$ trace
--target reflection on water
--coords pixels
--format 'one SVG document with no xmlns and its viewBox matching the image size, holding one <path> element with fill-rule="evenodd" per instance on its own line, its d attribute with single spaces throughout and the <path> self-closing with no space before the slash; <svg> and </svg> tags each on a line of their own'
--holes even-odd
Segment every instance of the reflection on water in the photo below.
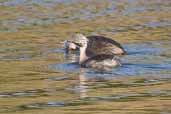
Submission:
<svg viewBox="0 0 171 114">
<path fill-rule="evenodd" d="M 78 62 L 79 55 L 77 51 L 75 55 L 74 53 L 67 53 L 62 49 L 48 49 L 43 52 L 42 56 L 47 56 L 55 54 L 59 54 L 63 58 L 60 62 L 48 64 L 48 73 L 49 71 L 65 74 L 60 76 L 56 75 L 47 77 L 42 79 L 47 86 L 46 88 L 38 89 L 27 90 L 22 91 L 6 92 L 0 92 L 0 99 L 23 98 L 23 99 L 28 98 L 51 97 L 59 97 L 59 100 L 49 100 L 42 102 L 36 102 L 18 105 L 12 108 L 15 110 L 20 110 L 39 109 L 51 107 L 63 107 L 78 106 L 91 105 L 97 102 L 125 102 L 140 101 L 148 97 L 152 98 L 156 97 L 167 98 L 171 95 L 171 90 L 151 90 L 140 92 L 129 92 L 109 93 L 105 93 L 102 89 L 111 89 L 111 90 L 119 88 L 125 89 L 130 88 L 137 88 L 147 86 L 155 86 L 162 85 L 165 83 L 169 83 L 171 78 L 171 65 L 169 62 L 171 58 L 171 54 L 169 50 L 171 50 L 170 45 L 171 41 L 148 41 L 146 42 L 136 43 L 132 43 L 124 44 L 125 49 L 127 50 L 128 54 L 121 58 L 122 66 L 111 69 L 111 71 L 99 71 L 95 69 L 81 68 Z M 136 80 L 133 82 L 125 82 L 127 81 L 119 82 L 114 81 L 121 77 L 142 77 L 145 79 Z M 2 56 L 4 57 L 0 59 L 1 61 L 21 60 L 28 60 L 33 58 L 24 58 L 11 56 L 7 57 Z M 77 80 L 77 81 L 70 85 L 58 87 L 59 86 L 51 86 L 54 84 L 63 83 L 67 83 Z M 70 97 L 69 100 L 61 99 L 64 95 L 69 95 L 67 94 L 76 95 L 80 96 L 75 98 Z M 7 51 L 1 51 L 3 55 L 5 53 L 10 53 L 14 51 Z M 16 51 L 22 52 L 29 51 L 26 49 Z M 73 77 L 68 74 L 77 73 Z M 77 79 L 73 78 L 77 75 Z M 150 77 L 156 77 L 154 78 L 147 78 Z M 97 90 L 97 95 L 95 94 Z"/>
<path fill-rule="evenodd" d="M 0 78 L 0 113 L 5 114 L 56 114 L 65 114 L 71 113 L 76 114 L 91 113 L 100 113 L 139 114 L 170 114 L 171 83 L 171 41 L 170 37 L 171 21 L 170 16 L 171 4 L 171 0 L 122 0 L 118 1 L 114 0 L 0 0 Z M 69 39 L 69 36 L 76 32 L 81 32 L 87 35 L 97 34 L 109 36 L 122 43 L 128 54 L 121 58 L 122 66 L 107 70 L 102 70 L 86 68 L 82 68 L 78 63 L 79 56 L 79 52 L 73 53 L 67 53 L 63 48 L 63 41 Z"/>
<path fill-rule="evenodd" d="M 157 10 L 171 10 L 171 7 L 164 6 L 162 7 L 139 7 L 129 8 L 125 10 L 123 14 L 126 15 L 136 13 L 141 13 L 145 11 L 152 10 L 150 11 Z"/>
<path fill-rule="evenodd" d="M 20 108 L 24 110 L 29 109 L 37 109 L 47 107 L 62 107 L 66 105 L 64 102 L 50 102 L 46 103 L 38 103 L 27 105 L 20 106 Z"/>
<path fill-rule="evenodd" d="M 67 72 L 75 72 L 73 71 L 78 72 L 80 71 L 80 67 L 78 63 L 79 62 L 74 62 L 72 63 L 65 63 L 57 64 L 49 65 L 49 68 L 52 69 L 61 70 Z"/>
<path fill-rule="evenodd" d="M 83 19 L 87 19 L 94 18 L 102 16 L 107 16 L 113 13 L 119 13 L 122 15 L 128 15 L 138 13 L 142 13 L 146 11 L 160 11 L 164 10 L 169 11 L 171 10 L 171 6 L 166 6 L 164 5 L 159 7 L 157 6 L 148 6 L 141 6 L 137 7 L 131 4 L 135 3 L 133 2 L 128 1 L 128 5 L 125 9 L 120 6 L 118 2 L 111 0 L 107 1 L 109 5 L 105 8 L 97 9 L 97 7 L 92 5 L 82 8 L 77 6 L 73 8 L 74 10 L 71 15 L 66 15 L 65 12 L 54 12 L 42 13 L 42 11 L 38 11 L 35 7 L 28 8 L 33 14 L 38 15 L 39 15 L 38 18 L 32 17 L 23 16 L 19 16 L 19 18 L 4 20 L 1 21 L 1 25 L 5 28 L 2 31 L 0 28 L 0 32 L 15 32 L 26 27 L 27 28 L 31 30 L 30 25 L 34 26 L 39 25 L 47 25 L 57 23 L 64 23 L 69 22 L 72 20 Z M 28 0 L 11 0 L 9 1 L 0 3 L 0 6 L 7 6 L 14 7 L 25 6 L 34 5 L 41 6 L 47 10 L 49 10 L 49 7 L 55 8 L 57 4 L 64 3 L 64 7 L 68 7 L 68 6 L 72 5 L 72 3 L 80 2 L 80 0 L 54 0 L 47 0 L 49 1 L 43 0 L 34 0 L 36 1 Z M 166 26 L 170 26 L 170 22 L 164 21 L 162 22 L 152 22 L 148 24 L 148 23 L 143 26 L 152 27 L 162 26 L 162 27 Z M 104 1 L 95 1 L 99 4 L 103 4 Z M 94 2 L 90 0 L 86 0 L 88 1 L 83 1 L 86 2 Z M 161 1 L 156 1 L 160 4 L 161 4 L 163 3 Z M 166 1 L 163 4 L 165 4 L 170 3 Z M 6 14 L 6 11 L 4 11 L 4 14 Z M 119 11 L 122 10 L 124 11 Z"/>
<path fill-rule="evenodd" d="M 170 90 L 169 92 L 165 91 L 156 91 L 147 93 L 137 94 L 126 94 L 114 95 L 107 97 L 89 97 L 86 95 L 85 95 L 86 93 L 84 89 L 84 92 L 81 93 L 81 98 L 78 100 L 70 102 L 53 102 L 55 101 L 44 103 L 39 103 L 26 105 L 20 106 L 20 108 L 27 109 L 34 109 L 48 107 L 56 107 L 73 106 L 88 104 L 83 102 L 85 101 L 89 101 L 90 103 L 92 102 L 103 101 L 114 102 L 112 101 L 119 102 L 117 101 L 125 102 L 129 99 L 131 101 L 133 101 L 139 99 L 143 99 L 141 98 L 146 97 L 153 96 L 151 97 L 158 96 L 167 96 L 171 95 L 171 94 Z"/>
<path fill-rule="evenodd" d="M 135 44 L 130 44 L 124 45 L 128 53 L 129 54 L 120 59 L 122 59 L 122 65 L 121 67 L 113 68 L 114 69 L 110 71 L 112 72 L 104 72 L 93 69 L 81 68 L 82 71 L 83 69 L 86 73 L 87 71 L 87 75 L 90 73 L 92 75 L 94 71 L 95 76 L 99 75 L 98 72 L 104 77 L 108 77 L 106 75 L 111 76 L 109 77 L 122 76 L 142 76 L 146 75 L 157 76 L 161 76 L 163 77 L 168 76 L 169 78 L 171 71 L 170 73 L 171 68 L 171 64 L 164 62 L 170 60 L 170 58 L 162 56 L 160 55 L 171 55 L 171 53 L 168 51 L 166 50 L 170 50 L 170 46 L 169 46 L 171 42 L 170 41 L 164 42 L 166 41 L 154 42 L 156 41 L 152 42 L 147 42 Z M 72 60 L 69 58 L 75 58 L 74 56 L 76 55 L 72 54 L 70 57 L 66 58 L 68 62 L 68 63 L 54 64 L 49 66 L 50 69 L 57 70 L 63 72 L 63 71 L 67 72 L 71 72 L 75 71 L 79 72 L 80 70 L 80 66 L 79 66 L 76 58 L 74 63 L 69 63 L 69 60 Z"/>
<path fill-rule="evenodd" d="M 112 68 L 114 69 L 110 72 L 106 72 L 96 71 L 95 69 L 81 68 L 78 64 L 78 62 L 70 63 L 53 64 L 49 66 L 50 69 L 55 70 L 62 72 L 79 72 L 79 84 L 73 87 L 70 87 L 66 89 L 80 94 L 80 98 L 81 100 L 90 101 L 118 101 L 122 101 L 130 99 L 131 100 L 135 100 L 139 99 L 143 97 L 156 96 L 170 96 L 170 91 L 150 91 L 146 93 L 136 94 L 127 94 L 125 93 L 121 95 L 116 95 L 108 97 L 91 97 L 88 95 L 89 91 L 93 88 L 100 88 L 104 87 L 106 88 L 111 86 L 108 81 L 109 80 L 114 79 L 118 77 L 129 76 L 152 76 L 159 77 L 159 79 L 146 79 L 140 82 L 145 84 L 141 85 L 137 84 L 120 84 L 112 85 L 115 87 L 135 87 L 142 86 L 155 83 L 159 84 L 163 81 L 169 81 L 171 77 L 170 78 L 171 72 L 171 64 L 164 62 L 171 59 L 171 58 L 165 57 L 161 56 L 165 53 L 165 55 L 170 55 L 171 53 L 165 50 L 170 50 L 170 41 L 164 42 L 166 41 L 155 42 L 157 41 L 149 41 L 151 42 L 147 42 L 135 44 L 128 44 L 124 45 L 128 53 L 129 54 L 122 58 L 122 66 L 118 68 Z M 106 86 L 105 84 L 100 85 L 96 84 L 95 87 L 90 83 L 104 82 L 102 83 L 107 82 Z M 109 83 L 110 86 L 108 86 Z"/>
<path fill-rule="evenodd" d="M 0 60 L 16 60 L 21 59 L 19 60 L 25 59 L 29 59 L 33 57 L 26 55 L 22 55 L 20 56 L 9 56 L 1 57 Z"/>
</svg>

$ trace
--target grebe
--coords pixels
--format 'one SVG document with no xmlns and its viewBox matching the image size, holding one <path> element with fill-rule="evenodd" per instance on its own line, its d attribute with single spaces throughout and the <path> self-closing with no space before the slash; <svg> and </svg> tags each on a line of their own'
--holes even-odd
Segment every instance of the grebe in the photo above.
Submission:
<svg viewBox="0 0 171 114">
<path fill-rule="evenodd" d="M 74 44 L 80 47 L 80 52 L 79 63 L 81 66 L 88 67 L 97 68 L 110 67 L 114 67 L 120 65 L 120 61 L 115 59 L 115 53 L 111 53 L 114 52 L 109 50 L 112 49 L 110 45 L 108 48 L 106 46 L 103 50 L 103 46 L 97 45 L 98 44 L 101 44 L 107 46 L 106 44 L 108 43 L 108 45 L 111 44 L 107 42 L 110 40 L 106 40 L 104 37 L 103 40 L 105 42 L 101 43 L 98 43 L 97 44 L 93 40 L 93 42 L 90 43 L 90 40 L 88 38 L 81 34 L 77 34 L 76 37 L 79 40 Z M 91 47 L 95 47 L 93 46 L 97 46 L 97 48 L 93 48 L 93 49 L 92 51 Z M 96 45 L 92 46 L 94 42 Z M 99 48 L 101 49 L 96 49 Z M 98 47 L 99 46 L 101 47 Z"/>
</svg>

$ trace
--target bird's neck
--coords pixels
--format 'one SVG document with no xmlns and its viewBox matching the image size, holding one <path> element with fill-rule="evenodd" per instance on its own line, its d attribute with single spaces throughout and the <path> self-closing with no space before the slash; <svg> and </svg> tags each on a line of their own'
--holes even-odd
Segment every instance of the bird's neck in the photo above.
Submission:
<svg viewBox="0 0 171 114">
<path fill-rule="evenodd" d="M 87 55 L 86 54 L 86 47 L 82 47 L 80 48 L 80 52 L 79 63 L 81 64 L 88 59 Z"/>
</svg>

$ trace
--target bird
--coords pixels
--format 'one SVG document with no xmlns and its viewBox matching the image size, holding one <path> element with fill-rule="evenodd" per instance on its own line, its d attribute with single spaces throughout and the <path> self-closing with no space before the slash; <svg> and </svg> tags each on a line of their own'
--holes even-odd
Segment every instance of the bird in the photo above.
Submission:
<svg viewBox="0 0 171 114">
<path fill-rule="evenodd" d="M 83 39 L 83 38 L 87 39 L 88 43 L 87 50 L 92 54 L 90 55 L 95 54 L 110 54 L 119 55 L 123 55 L 127 54 L 127 53 L 121 45 L 121 44 L 116 41 L 113 40 L 107 37 L 94 35 L 90 36 L 88 36 L 86 37 L 85 35 L 78 33 L 73 36 L 72 40 L 68 40 L 67 42 L 68 46 L 67 50 L 79 50 L 79 48 L 78 44 L 80 44 Z"/>
<path fill-rule="evenodd" d="M 70 41 L 68 42 L 73 43 L 79 47 L 80 53 L 79 60 L 79 64 L 84 67 L 91 67 L 95 68 L 95 67 L 99 68 L 108 67 L 112 67 L 121 65 L 120 62 L 121 61 L 116 60 L 115 57 L 116 53 L 120 54 L 125 53 L 126 53 L 123 48 L 122 48 L 120 44 L 113 40 L 105 37 L 99 36 L 91 36 L 87 37 L 82 34 L 76 34 L 75 37 L 75 41 Z"/>
</svg>

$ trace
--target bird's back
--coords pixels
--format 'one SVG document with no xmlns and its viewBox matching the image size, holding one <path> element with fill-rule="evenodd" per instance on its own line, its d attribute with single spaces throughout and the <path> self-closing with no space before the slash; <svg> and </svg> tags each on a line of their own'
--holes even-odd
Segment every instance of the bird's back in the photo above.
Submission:
<svg viewBox="0 0 171 114">
<path fill-rule="evenodd" d="M 109 38 L 101 36 L 87 36 L 87 37 L 89 40 L 86 53 L 91 56 L 90 54 L 96 54 L 94 55 L 105 54 L 112 55 L 121 54 L 119 55 L 125 54 L 125 51 L 121 45 L 117 42 Z"/>
</svg>

